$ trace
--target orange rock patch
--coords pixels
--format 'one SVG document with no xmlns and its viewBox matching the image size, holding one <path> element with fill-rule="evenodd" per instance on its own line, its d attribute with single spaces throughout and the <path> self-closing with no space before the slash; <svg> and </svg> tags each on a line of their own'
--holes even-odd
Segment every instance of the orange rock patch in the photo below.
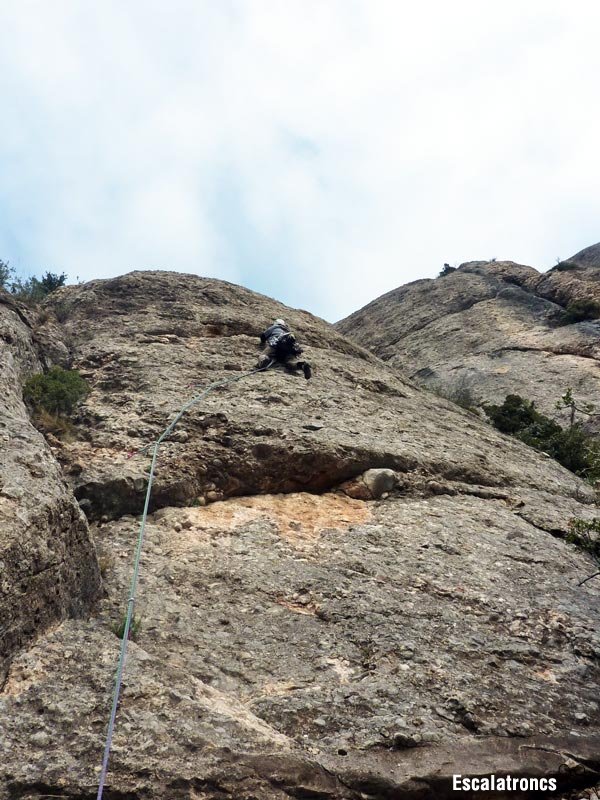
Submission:
<svg viewBox="0 0 600 800">
<path fill-rule="evenodd" d="M 364 502 L 336 494 L 315 495 L 301 492 L 297 493 L 234 498 L 213 503 L 203 508 L 188 508 L 188 517 L 196 528 L 234 528 L 260 518 L 267 519 L 276 525 L 281 536 L 295 545 L 308 544 L 317 539 L 325 529 L 347 530 L 350 525 L 363 523 L 371 517 L 371 510 Z"/>
</svg>

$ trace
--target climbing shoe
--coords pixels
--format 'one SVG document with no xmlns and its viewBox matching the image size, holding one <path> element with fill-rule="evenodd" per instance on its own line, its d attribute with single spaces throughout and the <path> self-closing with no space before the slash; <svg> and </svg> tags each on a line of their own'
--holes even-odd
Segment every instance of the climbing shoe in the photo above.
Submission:
<svg viewBox="0 0 600 800">
<path fill-rule="evenodd" d="M 307 380 L 311 378 L 312 372 L 310 365 L 306 362 L 303 365 L 303 370 L 304 376 Z"/>
</svg>

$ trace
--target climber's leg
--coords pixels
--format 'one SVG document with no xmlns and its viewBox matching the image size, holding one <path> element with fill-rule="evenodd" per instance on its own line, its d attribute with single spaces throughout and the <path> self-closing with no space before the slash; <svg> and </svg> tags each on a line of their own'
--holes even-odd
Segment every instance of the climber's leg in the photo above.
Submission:
<svg viewBox="0 0 600 800">
<path fill-rule="evenodd" d="M 286 361 L 284 365 L 286 370 L 291 373 L 296 374 L 300 371 L 302 371 L 306 379 L 310 378 L 312 374 L 311 368 L 308 362 L 304 361 L 299 361 L 295 362 L 291 361 Z"/>
<path fill-rule="evenodd" d="M 256 368 L 260 369 L 267 368 L 275 359 L 275 352 L 273 348 L 269 346 L 266 351 L 259 356 L 256 366 Z"/>
</svg>

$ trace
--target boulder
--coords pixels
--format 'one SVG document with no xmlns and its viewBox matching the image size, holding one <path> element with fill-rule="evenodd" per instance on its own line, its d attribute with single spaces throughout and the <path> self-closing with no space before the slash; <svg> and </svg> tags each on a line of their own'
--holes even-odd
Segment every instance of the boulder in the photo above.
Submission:
<svg viewBox="0 0 600 800">
<path fill-rule="evenodd" d="M 364 472 L 361 476 L 341 484 L 340 488 L 347 496 L 363 500 L 380 499 L 383 495 L 388 493 L 398 485 L 398 479 L 395 472 L 390 469 L 371 469 Z"/>
</svg>

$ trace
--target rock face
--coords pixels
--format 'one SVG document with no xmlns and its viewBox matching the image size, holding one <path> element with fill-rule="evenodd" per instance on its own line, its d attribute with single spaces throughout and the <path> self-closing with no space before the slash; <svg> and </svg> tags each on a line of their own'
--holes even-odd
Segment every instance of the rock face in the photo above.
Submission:
<svg viewBox="0 0 600 800">
<path fill-rule="evenodd" d="M 69 616 L 83 614 L 100 595 L 100 575 L 86 520 L 43 437 L 32 425 L 22 400 L 21 387 L 26 374 L 41 369 L 33 333 L 34 321 L 32 316 L 5 294 L 0 295 L 0 493 L 0 683 L 4 677 L 8 657 L 40 632 Z"/>
<path fill-rule="evenodd" d="M 534 282 L 533 289 L 543 297 L 565 306 L 571 301 L 590 299 L 600 302 L 600 242 L 579 252 L 557 267 L 545 273 Z"/>
<path fill-rule="evenodd" d="M 508 262 L 469 262 L 443 277 L 410 283 L 384 295 L 337 324 L 335 328 L 424 386 L 458 396 L 471 397 L 476 401 L 501 402 L 508 393 L 517 393 L 534 400 L 541 411 L 560 420 L 554 405 L 570 385 L 578 401 L 598 404 L 600 394 L 600 320 L 560 325 L 563 308 L 573 301 L 591 299 L 600 302 L 600 245 L 596 245 L 574 256 L 560 266 L 540 275 L 534 268 Z M 591 431 L 600 431 L 600 416 L 585 421 Z"/>
<path fill-rule="evenodd" d="M 316 371 L 309 382 L 274 368 L 216 390 L 191 407 L 159 451 L 136 610 L 142 625 L 130 649 L 105 798 L 114 800 L 327 798 L 331 800 L 452 797 L 452 773 L 559 776 L 561 790 L 598 781 L 599 583 L 576 584 L 594 570 L 590 558 L 563 540 L 571 519 L 598 516 L 592 489 L 551 460 L 498 433 L 475 416 L 403 380 L 396 371 L 316 318 L 230 284 L 177 274 L 144 272 L 59 290 L 48 301 L 49 318 L 36 335 L 55 354 L 65 353 L 92 386 L 76 417 L 74 442 L 52 441 L 52 451 L 87 514 L 105 579 L 105 595 L 89 620 L 68 620 L 14 655 L 0 698 L 0 798 L 95 797 L 119 645 L 115 633 L 124 611 L 150 459 L 142 452 L 200 387 L 253 368 L 259 332 L 278 315 L 290 322 Z"/>
<path fill-rule="evenodd" d="M 305 490 L 321 492 L 374 467 L 410 472 L 417 470 L 446 478 L 488 485 L 553 483 L 557 489 L 576 492 L 573 476 L 531 455 L 529 450 L 497 435 L 477 420 L 401 380 L 372 355 L 335 333 L 327 323 L 230 284 L 171 273 L 139 272 L 111 281 L 101 281 L 57 291 L 52 301 L 64 319 L 64 334 L 74 363 L 93 388 L 76 421 L 81 440 L 58 449 L 56 454 L 65 465 L 89 518 L 116 517 L 141 510 L 146 486 L 147 456 L 128 457 L 157 438 L 185 401 L 213 381 L 235 377 L 255 366 L 259 333 L 274 317 L 283 315 L 298 335 L 315 370 L 315 379 L 308 382 L 275 369 L 215 391 L 190 410 L 161 450 L 152 507 L 208 502 L 230 496 Z"/>
</svg>

